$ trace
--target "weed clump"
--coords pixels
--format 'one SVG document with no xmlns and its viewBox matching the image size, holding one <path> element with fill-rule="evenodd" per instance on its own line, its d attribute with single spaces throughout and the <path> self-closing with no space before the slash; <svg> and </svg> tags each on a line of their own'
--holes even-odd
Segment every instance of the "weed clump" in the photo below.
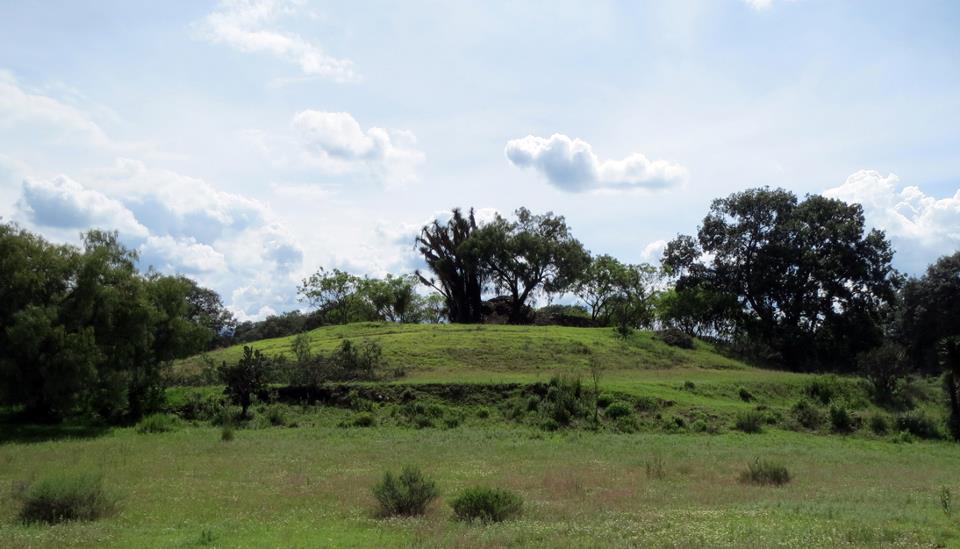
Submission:
<svg viewBox="0 0 960 549">
<path fill-rule="evenodd" d="M 753 462 L 749 463 L 747 469 L 740 474 L 740 481 L 743 483 L 759 485 L 766 485 L 781 486 L 791 481 L 791 475 L 785 466 L 776 462 L 755 458 Z"/>
<path fill-rule="evenodd" d="M 168 414 L 153 414 L 143 418 L 136 426 L 137 432 L 141 434 L 149 434 L 169 432 L 175 430 L 178 426 L 179 421 L 176 417 Z"/>
<path fill-rule="evenodd" d="M 614 419 L 631 416 L 633 412 L 632 407 L 627 402 L 617 401 L 608 406 L 605 411 L 605 415 L 610 418 Z"/>
<path fill-rule="evenodd" d="M 754 397 L 750 391 L 745 388 L 741 387 L 738 391 L 738 395 L 741 400 L 745 402 L 749 402 L 753 401 Z"/>
<path fill-rule="evenodd" d="M 870 416 L 867 423 L 870 429 L 875 435 L 882 436 L 886 435 L 890 430 L 890 423 L 886 415 L 877 413 Z"/>
<path fill-rule="evenodd" d="M 754 434 L 762 432 L 762 426 L 764 422 L 764 417 L 762 413 L 752 409 L 751 411 L 743 412 L 738 415 L 735 422 L 735 428 L 745 433 Z"/>
<path fill-rule="evenodd" d="M 463 521 L 478 521 L 483 523 L 498 522 L 511 519 L 518 516 L 522 513 L 523 500 L 518 494 L 502 489 L 479 487 L 474 487 L 467 489 L 455 499 L 451 503 L 456 519 Z"/>
<path fill-rule="evenodd" d="M 381 516 L 413 516 L 422 515 L 430 503 L 439 495 L 434 482 L 426 478 L 418 468 L 406 465 L 398 476 L 389 471 L 385 472 L 383 479 L 371 489 L 379 505 L 379 512 Z"/>
<path fill-rule="evenodd" d="M 221 431 L 221 441 L 225 442 L 229 442 L 235 439 L 235 430 L 232 424 L 227 423 L 222 426 Z"/>
<path fill-rule="evenodd" d="M 832 405 L 829 412 L 831 427 L 832 431 L 836 433 L 850 433 L 856 430 L 856 422 L 854 418 L 845 407 L 837 405 Z"/>
<path fill-rule="evenodd" d="M 24 523 L 34 523 L 39 522 L 51 524 L 68 521 L 92 521 L 108 515 L 114 511 L 115 501 L 103 488 L 101 475 L 92 473 L 63 473 L 48 477 L 27 486 L 18 498 L 21 502 L 19 517 Z"/>
<path fill-rule="evenodd" d="M 812 402 L 807 399 L 802 399 L 793 406 L 791 411 L 794 418 L 801 427 L 810 430 L 818 430 L 824 422 L 824 416 L 820 409 Z"/>
<path fill-rule="evenodd" d="M 568 426 L 577 417 L 583 415 L 584 409 L 582 401 L 584 393 L 580 379 L 561 376 L 555 376 L 550 382 L 541 409 L 548 420 L 552 420 L 559 426 Z"/>
<path fill-rule="evenodd" d="M 679 329 L 675 328 L 668 328 L 658 332 L 657 337 L 667 345 L 685 349 L 692 349 L 694 346 L 694 342 L 691 336 Z"/>
<path fill-rule="evenodd" d="M 942 437 L 940 430 L 936 422 L 931 418 L 921 411 L 917 411 L 900 414 L 896 417 L 896 426 L 899 431 L 906 432 L 920 439 L 938 439 Z"/>
<path fill-rule="evenodd" d="M 368 412 L 364 412 L 356 415 L 353 420 L 353 426 L 358 427 L 370 427 L 374 426 L 376 422 L 373 414 Z"/>
</svg>

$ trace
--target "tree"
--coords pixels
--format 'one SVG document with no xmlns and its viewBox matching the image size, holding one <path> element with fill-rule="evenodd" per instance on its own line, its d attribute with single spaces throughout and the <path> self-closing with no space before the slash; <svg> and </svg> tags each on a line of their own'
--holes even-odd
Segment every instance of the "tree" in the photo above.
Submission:
<svg viewBox="0 0 960 549">
<path fill-rule="evenodd" d="M 187 300 L 188 304 L 187 317 L 195 324 L 209 330 L 212 335 L 208 348 L 229 344 L 229 337 L 234 333 L 237 323 L 232 313 L 224 306 L 221 296 L 213 290 L 201 286 L 194 281 L 186 277 L 179 277 L 188 288 Z"/>
<path fill-rule="evenodd" d="M 395 276 L 388 274 L 385 279 L 362 279 L 359 292 L 375 312 L 379 318 L 387 321 L 404 323 L 416 320 L 417 295 L 415 290 L 416 278 L 411 276 Z"/>
<path fill-rule="evenodd" d="M 906 374 L 904 349 L 896 344 L 888 341 L 875 348 L 861 353 L 857 358 L 857 363 L 860 373 L 867 379 L 871 386 L 874 398 L 878 403 L 891 404 L 898 390 L 900 382 Z"/>
<path fill-rule="evenodd" d="M 478 261 L 466 244 L 478 229 L 473 210 L 465 217 L 459 208 L 454 208 L 450 219 L 443 225 L 438 219 L 423 227 L 415 242 L 433 276 L 428 277 L 418 270 L 416 275 L 422 283 L 434 289 L 445 298 L 447 315 L 450 322 L 467 323 L 476 323 L 482 321 L 482 293 L 485 280 Z"/>
<path fill-rule="evenodd" d="M 735 297 L 709 288 L 689 285 L 681 290 L 671 288 L 660 293 L 656 298 L 655 309 L 657 319 L 665 326 L 678 329 L 691 336 L 698 337 L 712 337 L 728 339 L 733 335 L 736 324 L 734 320 L 740 312 L 740 307 Z"/>
<path fill-rule="evenodd" d="M 880 344 L 882 313 L 894 300 L 900 278 L 891 266 L 892 250 L 882 231 L 866 231 L 861 206 L 812 194 L 801 201 L 787 190 L 763 188 L 744 191 L 714 201 L 695 238 L 680 236 L 669 245 L 664 256 L 664 269 L 678 276 L 676 289 L 701 288 L 733 297 L 739 309 L 731 318 L 739 333 L 771 349 L 779 361 L 794 369 L 816 367 L 849 368 L 856 354 Z"/>
<path fill-rule="evenodd" d="M 960 337 L 944 338 L 939 345 L 940 357 L 940 364 L 945 369 L 944 386 L 949 407 L 948 427 L 954 439 L 960 442 Z"/>
<path fill-rule="evenodd" d="M 364 279 L 338 269 L 327 271 L 321 266 L 317 272 L 306 278 L 298 288 L 298 293 L 314 307 L 321 311 L 327 320 L 335 324 L 345 324 L 355 319 L 351 315 L 351 309 L 355 306 L 356 296 L 363 283 Z"/>
<path fill-rule="evenodd" d="M 230 366 L 224 361 L 218 370 L 221 380 L 226 386 L 224 391 L 234 404 L 241 406 L 241 417 L 248 418 L 248 409 L 252 402 L 253 397 L 261 393 L 266 389 L 269 364 L 267 357 L 260 351 L 244 345 L 242 358 L 235 364 Z"/>
<path fill-rule="evenodd" d="M 426 296 L 418 297 L 418 307 L 420 311 L 420 321 L 431 324 L 439 324 L 449 317 L 446 300 L 444 296 L 438 293 L 432 293 Z"/>
<path fill-rule="evenodd" d="M 508 221 L 498 215 L 495 220 L 478 230 L 468 243 L 468 247 L 479 260 L 497 291 L 504 292 L 509 296 L 511 303 L 509 322 L 516 324 L 530 322 L 530 307 L 526 304 L 535 292 L 541 291 L 547 294 L 563 293 L 580 279 L 589 261 L 589 256 L 579 241 L 573 238 L 563 216 L 557 216 L 550 212 L 536 216 L 524 207 L 515 211 L 516 221 Z"/>
<path fill-rule="evenodd" d="M 938 347 L 940 342 L 947 338 L 960 336 L 960 251 L 951 255 L 942 257 L 930 266 L 922 277 L 908 280 L 900 293 L 900 304 L 898 320 L 895 325 L 898 340 L 905 346 L 913 368 L 920 371 L 933 372 L 938 371 Z"/>
<path fill-rule="evenodd" d="M 83 250 L 68 246 L 56 246 L 13 225 L 0 225 L 0 321 L 0 389 L 4 403 L 21 406 L 32 416 L 57 420 L 74 413 L 94 413 L 110 421 L 132 420 L 159 407 L 163 398 L 161 372 L 173 360 L 200 350 L 210 332 L 187 319 L 187 285 L 180 279 L 156 275 L 142 276 L 135 267 L 137 254 L 121 245 L 116 233 L 91 230 L 83 236 Z"/>
</svg>

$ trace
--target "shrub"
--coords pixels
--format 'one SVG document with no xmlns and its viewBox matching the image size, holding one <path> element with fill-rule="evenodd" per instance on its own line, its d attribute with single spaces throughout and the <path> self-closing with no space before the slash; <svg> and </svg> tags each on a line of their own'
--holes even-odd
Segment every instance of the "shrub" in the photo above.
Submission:
<svg viewBox="0 0 960 549">
<path fill-rule="evenodd" d="M 764 421 L 764 417 L 762 413 L 752 409 L 751 411 L 743 412 L 738 415 L 735 422 L 735 428 L 745 433 L 753 434 L 762 432 L 762 426 Z"/>
<path fill-rule="evenodd" d="M 286 413 L 284 408 L 280 406 L 270 406 L 264 411 L 264 416 L 268 423 L 273 426 L 285 426 L 287 423 Z"/>
<path fill-rule="evenodd" d="M 178 419 L 174 416 L 167 414 L 152 414 L 144 418 L 137 424 L 136 429 L 138 433 L 143 434 L 161 433 L 173 431 L 178 427 Z"/>
<path fill-rule="evenodd" d="M 694 383 L 694 382 L 687 380 L 689 381 L 684 381 L 682 388 L 684 390 L 693 391 L 696 387 Z"/>
<path fill-rule="evenodd" d="M 241 406 L 241 416 L 246 419 L 248 409 L 252 402 L 254 397 L 266 388 L 267 380 L 267 373 L 270 366 L 267 358 L 260 350 L 255 350 L 248 346 L 243 346 L 243 355 L 236 365 L 228 365 L 224 361 L 218 371 L 222 381 L 226 385 L 225 392 L 234 404 Z"/>
<path fill-rule="evenodd" d="M 890 431 L 890 423 L 886 415 L 877 413 L 870 416 L 868 423 L 870 430 L 875 434 L 879 436 L 884 436 Z"/>
<path fill-rule="evenodd" d="M 615 398 L 612 394 L 608 393 L 600 393 L 596 399 L 596 403 L 599 408 L 605 408 L 614 402 Z"/>
<path fill-rule="evenodd" d="M 584 395 L 580 378 L 571 378 L 563 376 L 555 376 L 550 382 L 544 402 L 543 410 L 547 417 L 554 420 L 558 425 L 565 426 L 570 424 L 573 419 L 583 414 L 584 409 L 581 402 Z"/>
<path fill-rule="evenodd" d="M 857 367 L 870 384 L 874 399 L 879 403 L 888 404 L 893 402 L 901 381 L 906 376 L 906 363 L 904 349 L 896 344 L 887 342 L 869 351 L 861 353 L 857 356 Z"/>
<path fill-rule="evenodd" d="M 901 414 L 896 417 L 896 426 L 899 431 L 904 431 L 918 438 L 925 439 L 939 439 L 942 435 L 935 421 L 920 410 Z"/>
<path fill-rule="evenodd" d="M 329 379 L 333 381 L 366 381 L 378 379 L 381 371 L 386 369 L 388 365 L 382 354 L 382 349 L 379 343 L 373 340 L 365 340 L 358 344 L 354 344 L 350 339 L 342 340 L 340 347 L 330 357 Z"/>
<path fill-rule="evenodd" d="M 776 462 L 755 458 L 753 462 L 748 464 L 747 470 L 743 471 L 740 476 L 740 481 L 744 483 L 763 485 L 771 485 L 780 486 L 787 483 L 791 480 L 790 474 L 785 466 Z"/>
<path fill-rule="evenodd" d="M 809 430 L 816 430 L 820 428 L 824 420 L 823 414 L 817 406 L 809 400 L 803 398 L 793 406 L 791 411 L 793 416 L 802 427 Z"/>
<path fill-rule="evenodd" d="M 832 431 L 838 433 L 849 433 L 855 430 L 856 428 L 855 420 L 845 407 L 836 405 L 830 406 L 829 414 Z"/>
<path fill-rule="evenodd" d="M 409 516 L 422 515 L 425 511 L 427 506 L 439 495 L 434 482 L 425 478 L 418 468 L 410 466 L 405 466 L 398 477 L 388 470 L 379 484 L 373 486 L 373 494 L 378 502 L 381 516 Z"/>
<path fill-rule="evenodd" d="M 613 419 L 630 416 L 633 412 L 632 408 L 628 403 L 621 401 L 617 401 L 608 406 L 605 411 L 605 415 Z"/>
<path fill-rule="evenodd" d="M 522 511 L 523 500 L 520 496 L 512 492 L 502 489 L 479 487 L 474 487 L 467 489 L 450 503 L 452 507 L 456 518 L 462 521 L 499 522 L 519 516 Z"/>
<path fill-rule="evenodd" d="M 78 520 L 95 520 L 111 513 L 115 505 L 113 498 L 107 494 L 102 485 L 102 478 L 99 474 L 85 473 L 62 473 L 39 480 L 28 486 L 18 497 L 21 501 L 20 520 L 27 523 L 41 522 L 50 523 Z"/>
<path fill-rule="evenodd" d="M 666 344 L 672 346 L 687 349 L 692 349 L 694 346 L 694 342 L 692 337 L 678 328 L 671 327 L 660 331 L 657 333 L 657 337 Z"/>
<path fill-rule="evenodd" d="M 489 409 L 485 407 L 480 407 L 476 412 L 476 416 L 481 419 L 486 419 L 490 417 L 490 411 Z"/>
<path fill-rule="evenodd" d="M 357 427 L 370 427 L 374 426 L 376 422 L 374 415 L 368 412 L 364 412 L 356 415 L 353 420 L 353 425 Z"/>
<path fill-rule="evenodd" d="M 229 442 L 235 439 L 235 431 L 234 427 L 230 424 L 223 424 L 221 431 L 221 441 L 225 442 Z"/>
<path fill-rule="evenodd" d="M 754 398 L 751 392 L 745 388 L 741 387 L 738 391 L 739 398 L 745 402 L 751 402 Z"/>
<path fill-rule="evenodd" d="M 824 405 L 828 404 L 836 398 L 844 394 L 844 390 L 839 380 L 833 376 L 822 376 L 809 382 L 804 389 L 806 395 Z"/>
</svg>

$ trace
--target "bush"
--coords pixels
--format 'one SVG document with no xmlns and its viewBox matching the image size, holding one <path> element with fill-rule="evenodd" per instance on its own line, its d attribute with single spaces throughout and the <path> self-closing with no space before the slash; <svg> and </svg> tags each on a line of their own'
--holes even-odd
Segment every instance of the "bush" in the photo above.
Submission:
<svg viewBox="0 0 960 549">
<path fill-rule="evenodd" d="M 286 413 L 284 408 L 280 406 L 269 406 L 264 413 L 264 417 L 271 426 L 285 426 L 287 423 Z"/>
<path fill-rule="evenodd" d="M 103 489 L 101 475 L 86 473 L 62 473 L 57 475 L 45 478 L 28 486 L 17 498 L 21 500 L 20 520 L 26 523 L 42 522 L 51 524 L 65 521 L 82 520 L 88 521 L 98 519 L 109 514 L 114 510 L 115 502 Z"/>
<path fill-rule="evenodd" d="M 896 425 L 898 430 L 908 433 L 918 438 L 925 439 L 938 439 L 942 437 L 940 430 L 934 420 L 921 411 L 916 411 L 899 414 L 896 418 Z"/>
<path fill-rule="evenodd" d="M 608 406 L 605 411 L 605 416 L 615 419 L 630 416 L 633 412 L 632 408 L 628 403 L 621 401 L 617 401 Z"/>
<path fill-rule="evenodd" d="M 745 433 L 753 434 L 762 432 L 762 426 L 764 422 L 764 417 L 762 413 L 754 410 L 743 412 L 738 415 L 735 422 L 735 428 Z"/>
<path fill-rule="evenodd" d="M 556 376 L 550 381 L 542 410 L 547 417 L 561 426 L 569 425 L 573 419 L 582 415 L 584 411 L 582 404 L 582 399 L 584 395 L 580 378 L 570 378 L 563 376 Z"/>
<path fill-rule="evenodd" d="M 388 471 L 384 475 L 382 481 L 375 486 L 372 491 L 379 505 L 380 516 L 411 516 L 422 515 L 430 503 L 439 495 L 434 482 L 425 478 L 418 468 L 410 466 L 405 466 L 398 477 Z"/>
<path fill-rule="evenodd" d="M 485 407 L 480 407 L 476 412 L 476 416 L 481 419 L 486 419 L 490 417 L 490 411 L 489 409 Z"/>
<path fill-rule="evenodd" d="M 223 424 L 221 431 L 221 441 L 225 442 L 229 442 L 235 439 L 235 431 L 234 427 L 230 424 Z"/>
<path fill-rule="evenodd" d="M 370 427 L 374 426 L 376 422 L 373 414 L 368 412 L 364 412 L 356 415 L 353 420 L 353 425 L 357 427 Z"/>
<path fill-rule="evenodd" d="M 523 500 L 520 496 L 507 490 L 481 487 L 467 488 L 461 495 L 454 499 L 451 503 L 456 518 L 462 521 L 499 522 L 519 516 L 522 511 Z"/>
<path fill-rule="evenodd" d="M 266 389 L 267 383 L 267 374 L 270 367 L 269 361 L 263 353 L 248 346 L 244 346 L 242 358 L 234 365 L 228 365 L 224 361 L 218 371 L 222 382 L 226 385 L 225 393 L 233 403 L 241 406 L 241 416 L 246 419 L 249 406 L 253 403 L 253 398 Z"/>
<path fill-rule="evenodd" d="M 882 404 L 889 404 L 893 402 L 901 382 L 906 375 L 906 362 L 904 349 L 896 344 L 887 342 L 869 351 L 861 353 L 857 356 L 857 367 L 870 384 L 873 396 L 875 401 Z"/>
<path fill-rule="evenodd" d="M 341 342 L 341 346 L 330 357 L 329 379 L 333 381 L 366 381 L 375 380 L 380 376 L 380 372 L 387 368 L 388 364 L 382 353 L 382 349 L 379 343 L 373 340 L 364 340 L 359 344 L 355 344 L 348 339 Z"/>
<path fill-rule="evenodd" d="M 605 408 L 614 402 L 615 398 L 612 394 L 608 393 L 602 393 L 597 396 L 596 403 L 599 408 Z"/>
<path fill-rule="evenodd" d="M 821 426 L 824 420 L 823 412 L 813 403 L 806 399 L 802 399 L 793 406 L 791 411 L 798 424 L 809 430 L 818 430 Z"/>
<path fill-rule="evenodd" d="M 836 405 L 830 406 L 829 414 L 832 431 L 838 433 L 848 433 L 853 432 L 856 428 L 855 420 L 845 407 Z"/>
<path fill-rule="evenodd" d="M 740 481 L 744 483 L 763 485 L 769 485 L 780 486 L 787 483 L 791 480 L 790 474 L 785 466 L 776 462 L 756 458 L 753 462 L 749 464 L 747 470 L 743 471 L 740 476 Z"/>
<path fill-rule="evenodd" d="M 868 421 L 868 426 L 873 433 L 879 436 L 884 436 L 890 431 L 890 423 L 886 415 L 878 413 L 871 415 Z"/>
<path fill-rule="evenodd" d="M 153 414 L 144 418 L 137 424 L 136 429 L 139 434 L 148 434 L 169 432 L 175 430 L 178 426 L 179 421 L 176 417 L 168 414 Z"/>
<path fill-rule="evenodd" d="M 692 349 L 694 346 L 694 342 L 692 337 L 678 328 L 672 328 L 672 327 L 660 331 L 657 333 L 657 337 L 666 344 L 672 346 L 687 349 Z"/>
<path fill-rule="evenodd" d="M 745 388 L 741 387 L 738 391 L 739 398 L 745 402 L 751 402 L 754 398 L 751 392 Z"/>
<path fill-rule="evenodd" d="M 806 395 L 824 405 L 830 404 L 836 398 L 843 395 L 845 391 L 840 382 L 835 376 L 821 376 L 807 384 L 804 390 Z"/>
</svg>

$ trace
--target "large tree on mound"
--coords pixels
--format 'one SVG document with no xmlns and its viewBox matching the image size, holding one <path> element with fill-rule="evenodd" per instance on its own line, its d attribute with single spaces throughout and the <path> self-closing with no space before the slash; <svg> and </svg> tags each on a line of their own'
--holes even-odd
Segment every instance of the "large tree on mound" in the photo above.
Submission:
<svg viewBox="0 0 960 549">
<path fill-rule="evenodd" d="M 589 255 L 578 240 L 573 237 L 563 216 L 557 216 L 550 212 L 540 215 L 533 214 L 524 207 L 515 211 L 516 221 L 509 221 L 498 215 L 494 221 L 479 229 L 468 243 L 468 248 L 479 261 L 497 291 L 510 297 L 510 323 L 527 323 L 530 318 L 528 302 L 535 292 L 541 291 L 548 294 L 562 292 L 572 287 L 581 277 L 590 260 Z"/>
<path fill-rule="evenodd" d="M 454 208 L 450 219 L 445 224 L 437 220 L 423 227 L 415 242 L 433 276 L 428 276 L 417 270 L 416 276 L 425 284 L 437 290 L 445 299 L 448 318 L 449 322 L 468 323 L 476 323 L 482 321 L 482 294 L 484 277 L 478 260 L 466 244 L 478 228 L 472 208 L 466 217 L 459 208 Z"/>
<path fill-rule="evenodd" d="M 890 264 L 893 252 L 882 231 L 866 230 L 861 206 L 815 195 L 800 200 L 792 193 L 782 189 L 761 188 L 744 191 L 714 201 L 695 238 L 682 235 L 668 245 L 663 262 L 665 269 L 677 276 L 677 291 L 700 288 L 735 298 L 738 308 L 729 312 L 738 334 L 766 348 L 770 358 L 796 369 L 821 367 L 850 368 L 857 353 L 875 346 L 882 340 L 881 315 L 895 299 L 899 277 Z"/>
</svg>

